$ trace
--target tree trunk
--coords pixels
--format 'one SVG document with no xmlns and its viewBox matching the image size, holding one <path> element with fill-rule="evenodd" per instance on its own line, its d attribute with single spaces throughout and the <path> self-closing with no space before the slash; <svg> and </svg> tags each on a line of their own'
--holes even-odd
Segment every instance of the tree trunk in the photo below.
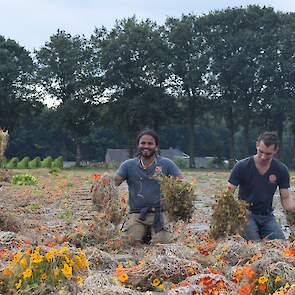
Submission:
<svg viewBox="0 0 295 295">
<path fill-rule="evenodd" d="M 284 114 L 282 113 L 278 113 L 277 116 L 276 120 L 277 126 L 277 131 L 280 144 L 279 153 L 278 151 L 278 156 L 279 158 L 282 154 L 283 148 L 283 130 L 284 118 Z"/>
<path fill-rule="evenodd" d="M 80 138 L 76 138 L 76 162 L 75 166 L 78 167 L 82 166 L 81 165 L 81 142 Z"/>
<path fill-rule="evenodd" d="M 251 155 L 251 151 L 252 147 L 251 144 L 249 126 L 250 128 L 249 124 L 250 125 L 248 120 L 244 122 L 244 133 L 245 149 L 246 155 L 244 156 L 249 156 Z"/>
<path fill-rule="evenodd" d="M 188 118 L 188 127 L 189 141 L 189 157 L 190 155 L 189 163 L 189 167 L 191 168 L 195 168 L 195 160 L 194 162 L 195 154 L 195 110 L 195 99 L 194 97 L 190 97 L 189 99 Z"/>
<path fill-rule="evenodd" d="M 234 133 L 235 135 L 234 121 L 232 108 L 231 107 L 228 111 L 228 112 L 225 119 L 226 120 L 226 124 L 229 131 L 229 167 L 232 168 L 235 163 L 236 156 L 235 153 L 235 142 Z"/>
</svg>

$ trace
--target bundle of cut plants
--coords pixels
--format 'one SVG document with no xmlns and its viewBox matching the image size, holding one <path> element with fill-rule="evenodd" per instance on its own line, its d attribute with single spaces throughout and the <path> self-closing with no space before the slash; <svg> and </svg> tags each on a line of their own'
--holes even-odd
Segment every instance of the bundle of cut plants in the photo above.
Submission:
<svg viewBox="0 0 295 295">
<path fill-rule="evenodd" d="M 121 197 L 115 185 L 112 177 L 108 175 L 94 174 L 92 176 L 94 183 L 91 188 L 92 200 L 96 210 L 104 215 L 105 220 L 113 223 L 114 224 L 120 224 L 126 211 L 126 205 L 121 199 Z"/>
<path fill-rule="evenodd" d="M 247 218 L 247 211 L 248 205 L 246 202 L 235 197 L 233 193 L 228 191 L 224 191 L 215 196 L 217 200 L 213 208 L 214 211 L 212 217 L 210 228 L 210 235 L 215 239 L 222 238 L 226 236 L 234 235 L 240 233 L 246 222 Z"/>
<path fill-rule="evenodd" d="M 163 207 L 167 213 L 168 219 L 171 221 L 185 220 L 189 220 L 192 216 L 194 208 L 195 195 L 194 190 L 194 186 L 190 183 L 182 179 L 177 178 L 173 177 L 164 176 L 160 177 L 155 178 L 160 182 L 160 187 L 162 199 L 161 202 Z"/>
</svg>

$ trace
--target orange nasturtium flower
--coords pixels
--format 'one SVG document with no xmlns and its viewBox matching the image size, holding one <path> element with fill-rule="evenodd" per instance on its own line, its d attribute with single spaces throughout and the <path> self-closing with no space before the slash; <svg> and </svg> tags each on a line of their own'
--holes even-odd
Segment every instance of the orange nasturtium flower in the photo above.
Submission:
<svg viewBox="0 0 295 295">
<path fill-rule="evenodd" d="M 239 295 L 250 295 L 251 293 L 251 288 L 249 284 L 247 282 L 243 287 L 239 289 Z"/>
<path fill-rule="evenodd" d="M 261 283 L 258 287 L 259 290 L 261 291 L 265 291 L 267 288 L 267 286 L 264 282 L 262 285 Z"/>
<path fill-rule="evenodd" d="M 127 281 L 128 279 L 128 275 L 129 274 L 125 273 L 123 274 L 122 274 L 118 277 L 119 281 L 123 283 Z"/>
<path fill-rule="evenodd" d="M 95 173 L 91 175 L 92 180 L 96 181 L 100 179 L 101 178 L 101 174 L 97 173 Z"/>
</svg>

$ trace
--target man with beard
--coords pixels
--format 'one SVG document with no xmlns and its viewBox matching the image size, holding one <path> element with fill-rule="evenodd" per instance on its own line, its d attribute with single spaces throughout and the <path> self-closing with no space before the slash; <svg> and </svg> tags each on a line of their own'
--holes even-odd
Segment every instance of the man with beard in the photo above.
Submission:
<svg viewBox="0 0 295 295">
<path fill-rule="evenodd" d="M 143 242 L 148 229 L 151 229 L 152 243 L 167 243 L 171 240 L 171 236 L 165 227 L 165 215 L 161 206 L 160 193 L 160 185 L 158 181 L 153 178 L 156 176 L 169 176 L 182 178 L 180 170 L 171 160 L 157 155 L 159 144 L 159 139 L 157 134 L 152 130 L 144 130 L 137 136 L 137 146 L 139 153 L 138 157 L 124 161 L 120 166 L 116 173 L 115 180 L 117 187 L 125 180 L 127 181 L 129 194 L 129 210 L 127 226 L 127 235 L 135 244 Z"/>
<path fill-rule="evenodd" d="M 280 226 L 276 221 L 273 212 L 272 203 L 275 192 L 278 186 L 279 190 L 281 203 L 284 209 L 294 211 L 295 207 L 294 201 L 291 197 L 289 189 L 290 185 L 290 179 L 288 169 L 284 164 L 274 157 L 279 148 L 279 141 L 276 132 L 265 132 L 258 137 L 256 144 L 257 153 L 255 155 L 239 161 L 234 167 L 229 178 L 228 189 L 234 192 L 237 186 L 239 186 L 239 198 L 249 203 L 249 212 L 248 221 L 244 229 L 243 235 L 245 239 L 249 240 L 272 239 L 285 239 L 284 235 Z"/>
</svg>

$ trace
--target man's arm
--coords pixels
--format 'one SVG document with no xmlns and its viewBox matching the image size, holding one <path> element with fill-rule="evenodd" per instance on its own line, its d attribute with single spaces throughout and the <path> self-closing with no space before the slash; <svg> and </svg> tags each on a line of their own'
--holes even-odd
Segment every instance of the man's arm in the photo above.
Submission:
<svg viewBox="0 0 295 295">
<path fill-rule="evenodd" d="M 120 175 L 115 175 L 114 179 L 116 187 L 117 186 L 118 186 L 124 181 L 123 177 L 119 176 Z"/>
<path fill-rule="evenodd" d="M 280 191 L 281 203 L 284 209 L 287 210 L 294 211 L 295 213 L 295 202 L 291 195 L 290 196 L 290 192 L 288 188 L 281 188 Z"/>
</svg>

